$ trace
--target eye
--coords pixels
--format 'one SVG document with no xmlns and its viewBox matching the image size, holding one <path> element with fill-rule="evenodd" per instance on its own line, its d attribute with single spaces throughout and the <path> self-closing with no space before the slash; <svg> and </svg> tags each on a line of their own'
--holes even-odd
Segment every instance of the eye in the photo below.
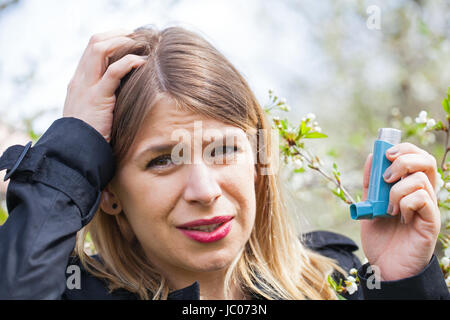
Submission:
<svg viewBox="0 0 450 320">
<path fill-rule="evenodd" d="M 160 167 L 158 168 L 165 167 L 166 167 L 172 164 L 173 164 L 170 153 L 165 155 L 159 156 L 153 159 L 147 164 L 147 168 Z"/>
<path fill-rule="evenodd" d="M 240 150 L 238 146 L 220 146 L 213 149 L 211 155 L 212 157 L 219 156 L 224 154 L 228 154 L 236 152 Z"/>
</svg>

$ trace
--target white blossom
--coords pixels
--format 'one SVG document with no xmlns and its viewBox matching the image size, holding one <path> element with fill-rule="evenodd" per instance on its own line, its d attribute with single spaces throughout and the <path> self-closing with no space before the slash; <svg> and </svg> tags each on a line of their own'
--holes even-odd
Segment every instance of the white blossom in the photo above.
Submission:
<svg viewBox="0 0 450 320">
<path fill-rule="evenodd" d="M 450 262 L 450 258 L 446 256 L 445 256 L 441 258 L 441 263 L 445 269 L 446 268 L 449 266 Z"/>
<path fill-rule="evenodd" d="M 356 283 L 356 279 L 350 276 L 346 278 L 349 280 L 345 281 L 346 287 L 347 292 L 351 295 L 355 292 L 356 292 L 358 288 Z"/>
<path fill-rule="evenodd" d="M 426 125 L 425 129 L 428 130 L 432 129 L 436 124 L 436 121 L 433 119 L 431 118 L 426 121 Z"/>
<path fill-rule="evenodd" d="M 450 258 L 450 247 L 449 247 L 445 249 L 444 254 L 445 256 Z"/>
<path fill-rule="evenodd" d="M 357 273 L 357 269 L 353 268 L 352 267 L 349 271 L 350 274 L 352 275 L 356 275 Z"/>
<path fill-rule="evenodd" d="M 287 112 L 291 111 L 291 107 L 289 105 L 285 104 L 281 106 L 280 109 L 284 111 L 288 111 Z"/>
<path fill-rule="evenodd" d="M 306 116 L 306 118 L 310 120 L 310 121 L 314 121 L 316 119 L 316 115 L 313 113 L 308 113 Z"/>
<path fill-rule="evenodd" d="M 427 112 L 423 110 L 419 113 L 419 116 L 415 118 L 415 122 L 418 123 L 426 123 L 427 121 Z"/>
<path fill-rule="evenodd" d="M 296 129 L 292 127 L 288 127 L 286 131 L 288 133 L 296 133 L 297 130 Z"/>
<path fill-rule="evenodd" d="M 447 276 L 447 278 L 445 280 L 447 287 L 449 287 L 450 289 L 450 276 Z"/>
<path fill-rule="evenodd" d="M 304 164 L 302 160 L 297 158 L 293 161 L 294 168 L 296 169 L 300 169 L 304 167 Z"/>
<path fill-rule="evenodd" d="M 412 123 L 412 121 L 411 117 L 407 116 L 405 118 L 404 116 L 403 122 L 408 125 Z"/>
<path fill-rule="evenodd" d="M 441 190 L 445 183 L 441 176 L 439 172 L 437 174 L 436 186 L 435 189 L 437 191 Z"/>
<path fill-rule="evenodd" d="M 448 183 L 445 183 L 445 187 L 447 190 L 450 189 L 450 182 L 446 182 Z"/>
<path fill-rule="evenodd" d="M 321 132 L 322 129 L 320 128 L 322 127 L 316 126 L 311 129 L 316 132 Z"/>
<path fill-rule="evenodd" d="M 448 199 L 450 193 L 449 192 L 447 189 L 440 189 L 442 190 L 438 191 L 437 196 L 439 200 L 439 201 L 443 202 L 447 199 Z"/>
</svg>

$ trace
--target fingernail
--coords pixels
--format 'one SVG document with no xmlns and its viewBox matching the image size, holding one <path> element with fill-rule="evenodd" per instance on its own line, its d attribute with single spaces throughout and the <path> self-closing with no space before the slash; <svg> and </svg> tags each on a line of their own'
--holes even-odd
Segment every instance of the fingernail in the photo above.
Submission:
<svg viewBox="0 0 450 320">
<path fill-rule="evenodd" d="M 390 167 L 388 167 L 385 171 L 383 175 L 383 177 L 385 180 L 389 180 L 392 175 L 392 171 Z"/>
<path fill-rule="evenodd" d="M 395 155 L 398 151 L 398 149 L 394 147 L 392 148 L 390 148 L 387 152 L 390 156 Z"/>
<path fill-rule="evenodd" d="M 405 220 L 403 216 L 403 214 L 400 219 L 402 224 L 405 224 Z"/>
<path fill-rule="evenodd" d="M 393 210 L 393 206 L 390 202 L 387 209 L 387 214 L 391 215 Z"/>
</svg>

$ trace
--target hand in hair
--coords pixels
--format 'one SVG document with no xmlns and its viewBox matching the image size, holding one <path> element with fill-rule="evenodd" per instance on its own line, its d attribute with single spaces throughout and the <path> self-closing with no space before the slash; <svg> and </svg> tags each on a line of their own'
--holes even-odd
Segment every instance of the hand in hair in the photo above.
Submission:
<svg viewBox="0 0 450 320">
<path fill-rule="evenodd" d="M 107 32 L 93 35 L 90 40 L 81 58 L 77 68 L 67 88 L 67 94 L 64 107 L 63 117 L 73 117 L 82 120 L 90 125 L 94 128 L 109 142 L 111 129 L 113 118 L 113 112 L 116 100 L 115 92 L 119 85 L 122 78 L 133 69 L 143 65 L 146 61 L 146 57 L 130 54 L 126 55 L 122 58 L 108 66 L 108 57 L 112 55 L 115 50 L 128 43 L 134 41 L 126 36 L 132 32 L 121 30 L 115 30 Z"/>
<path fill-rule="evenodd" d="M 363 249 L 370 264 L 378 267 L 382 280 L 395 280 L 416 275 L 428 265 L 433 254 L 440 228 L 440 212 L 438 207 L 435 187 L 437 180 L 437 168 L 436 159 L 427 152 L 410 143 L 401 143 L 387 150 L 386 156 L 393 164 L 385 171 L 384 180 L 389 183 L 394 183 L 389 194 L 390 204 L 387 211 L 394 217 L 390 218 L 376 218 L 372 220 L 361 220 L 361 237 Z M 363 189 L 363 201 L 367 198 L 371 163 L 372 158 L 369 154 L 364 168 Z M 397 151 L 389 154 L 390 150 Z"/>
</svg>

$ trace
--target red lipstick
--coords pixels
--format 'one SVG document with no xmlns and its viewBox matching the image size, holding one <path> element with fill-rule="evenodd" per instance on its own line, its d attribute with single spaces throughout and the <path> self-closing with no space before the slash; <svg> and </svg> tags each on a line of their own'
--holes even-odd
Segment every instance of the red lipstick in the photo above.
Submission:
<svg viewBox="0 0 450 320">
<path fill-rule="evenodd" d="M 203 243 L 207 243 L 217 241 L 225 237 L 229 233 L 231 229 L 233 216 L 219 216 L 209 219 L 202 219 L 189 222 L 184 224 L 177 227 L 183 234 L 192 239 L 199 242 Z M 200 230 L 186 229 L 191 228 L 199 227 L 202 226 L 211 226 L 210 229 L 212 230 Z M 214 228 L 214 224 L 218 224 L 218 226 Z"/>
</svg>

